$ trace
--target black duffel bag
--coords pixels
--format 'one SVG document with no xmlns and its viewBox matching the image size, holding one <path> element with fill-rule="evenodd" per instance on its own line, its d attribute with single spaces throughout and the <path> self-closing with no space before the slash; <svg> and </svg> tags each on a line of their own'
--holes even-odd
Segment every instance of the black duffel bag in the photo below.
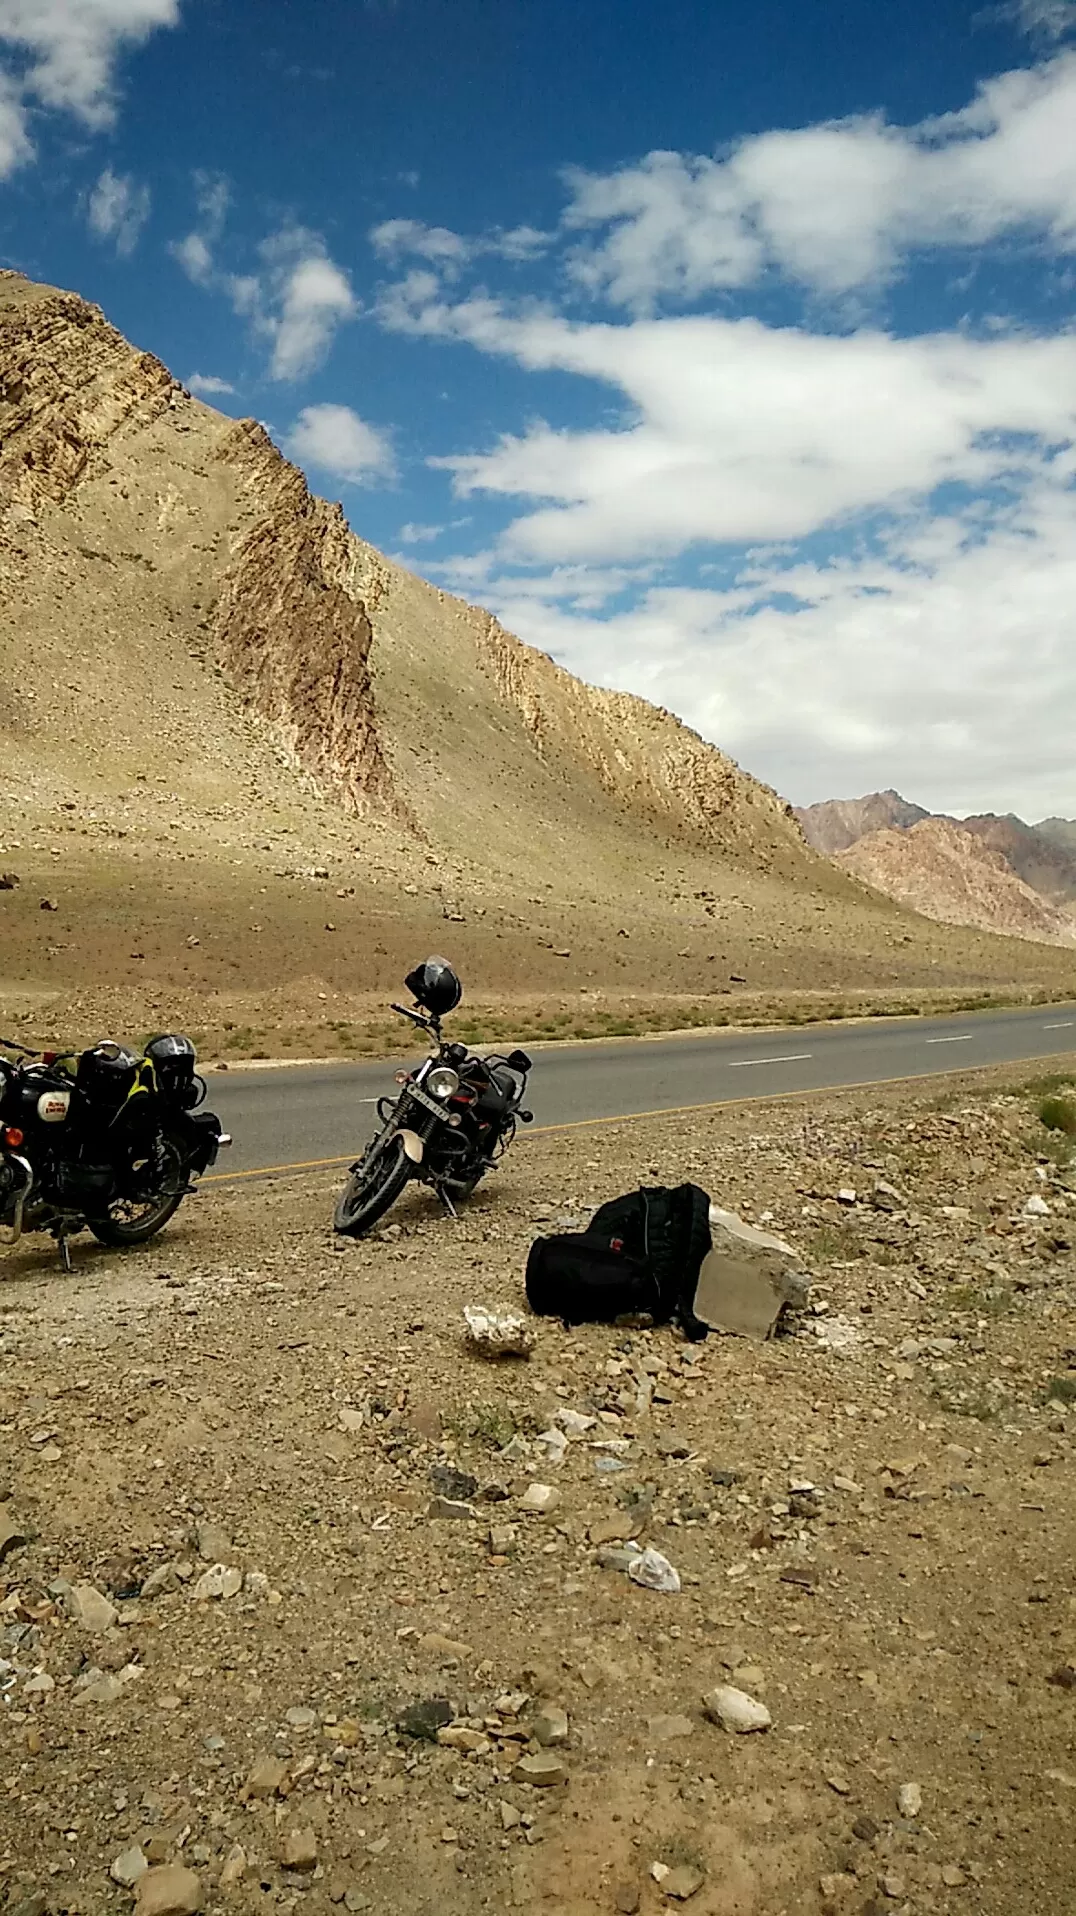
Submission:
<svg viewBox="0 0 1076 1916">
<path fill-rule="evenodd" d="M 656 1324 L 676 1320 L 690 1339 L 705 1337 L 708 1328 L 694 1316 L 692 1307 L 701 1263 L 711 1247 L 708 1193 L 690 1183 L 673 1188 L 647 1187 L 601 1205 L 586 1231 L 538 1238 L 531 1246 L 526 1271 L 526 1292 L 531 1309 L 538 1314 L 560 1317 L 566 1325 L 615 1321 L 618 1317 L 648 1315 Z"/>
</svg>

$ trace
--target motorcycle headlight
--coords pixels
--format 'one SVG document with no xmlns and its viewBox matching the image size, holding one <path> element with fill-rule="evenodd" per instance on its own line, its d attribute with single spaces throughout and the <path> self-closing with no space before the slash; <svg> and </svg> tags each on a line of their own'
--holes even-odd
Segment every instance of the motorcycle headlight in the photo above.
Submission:
<svg viewBox="0 0 1076 1916">
<path fill-rule="evenodd" d="M 448 1066 L 438 1066 L 431 1070 L 425 1080 L 424 1087 L 431 1095 L 444 1102 L 458 1091 L 460 1081 L 458 1073 Z"/>
</svg>

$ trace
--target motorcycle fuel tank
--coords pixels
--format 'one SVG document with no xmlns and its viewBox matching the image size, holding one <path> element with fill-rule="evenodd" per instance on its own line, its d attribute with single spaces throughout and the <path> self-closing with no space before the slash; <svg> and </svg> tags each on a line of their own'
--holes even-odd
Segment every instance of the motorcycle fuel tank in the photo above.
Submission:
<svg viewBox="0 0 1076 1916">
<path fill-rule="evenodd" d="M 63 1122 L 68 1116 L 72 1093 L 61 1090 L 51 1090 L 40 1095 L 37 1101 L 37 1116 L 44 1124 L 53 1124 Z"/>
</svg>

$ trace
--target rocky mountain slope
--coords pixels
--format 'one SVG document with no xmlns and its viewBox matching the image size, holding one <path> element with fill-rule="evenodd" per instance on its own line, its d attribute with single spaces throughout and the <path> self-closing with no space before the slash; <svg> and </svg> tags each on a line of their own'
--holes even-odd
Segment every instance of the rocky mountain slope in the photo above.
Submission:
<svg viewBox="0 0 1076 1916">
<path fill-rule="evenodd" d="M 883 892 L 930 918 L 1033 940 L 1068 946 L 1076 946 L 1076 919 L 1055 906 L 1018 878 L 1000 852 L 991 850 L 983 837 L 948 819 L 928 817 L 906 830 L 874 831 L 837 855 L 837 862 Z"/>
<path fill-rule="evenodd" d="M 1029 981 L 1059 989 L 1069 972 L 913 919 L 810 850 L 788 805 L 670 715 L 632 697 L 590 689 L 504 631 L 490 615 L 417 579 L 350 532 L 339 507 L 316 498 L 255 422 L 229 420 L 191 397 L 153 356 L 133 349 L 97 310 L 76 296 L 0 273 L 0 868 L 17 881 L 0 891 L 0 1005 L 30 1019 L 43 1004 L 81 1019 L 196 1017 L 206 1030 L 275 1031 L 274 1046 L 342 1030 L 393 991 L 416 950 L 443 945 L 494 1003 L 550 1003 L 569 1022 L 587 997 L 619 1006 L 651 996 Z"/>
<path fill-rule="evenodd" d="M 905 800 L 893 788 L 857 799 L 822 801 L 808 807 L 794 809 L 809 845 L 824 854 L 833 856 L 869 833 L 889 829 L 907 829 L 930 815 L 924 809 Z"/>
<path fill-rule="evenodd" d="M 993 851 L 999 853 L 1020 879 L 1049 901 L 1062 906 L 1076 901 L 1076 834 L 1071 845 L 1012 815 L 985 814 L 969 816 L 959 821 L 964 829 L 976 836 Z"/>
<path fill-rule="evenodd" d="M 1058 817 L 1051 817 L 1038 822 L 1034 829 L 1041 835 L 1063 846 L 1076 855 L 1076 820 L 1070 820 Z"/>
</svg>

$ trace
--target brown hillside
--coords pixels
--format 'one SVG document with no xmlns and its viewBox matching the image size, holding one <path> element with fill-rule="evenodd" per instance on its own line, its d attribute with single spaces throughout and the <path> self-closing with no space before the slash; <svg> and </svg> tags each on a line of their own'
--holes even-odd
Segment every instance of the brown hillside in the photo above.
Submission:
<svg viewBox="0 0 1076 1916">
<path fill-rule="evenodd" d="M 845 849 L 867 834 L 886 829 L 907 829 L 929 815 L 924 809 L 903 799 L 895 790 L 889 789 L 857 799 L 821 801 L 805 808 L 796 808 L 795 814 L 810 845 L 820 852 L 831 856 Z"/>
<path fill-rule="evenodd" d="M 1067 946 L 1076 945 L 1076 921 L 1050 903 L 1016 876 L 1000 852 L 990 850 L 979 836 L 946 819 L 930 817 L 904 831 L 891 830 L 872 833 L 838 855 L 839 863 L 899 902 L 940 922 L 975 927 L 1008 936 Z"/>
<path fill-rule="evenodd" d="M 0 273 L 0 865 L 20 882 L 0 892 L 0 1011 L 51 1020 L 159 1023 L 163 1015 L 287 1047 L 327 1041 L 392 992 L 416 951 L 447 944 L 477 998 L 546 1009 L 568 1029 L 588 1006 L 727 999 L 730 994 L 1033 982 L 1068 989 L 1071 965 L 912 919 L 809 850 L 788 805 L 670 715 L 634 698 L 588 688 L 475 609 L 418 580 L 354 536 L 338 507 L 317 499 L 253 421 L 233 422 L 201 404 L 79 297 Z"/>
<path fill-rule="evenodd" d="M 1071 846 L 1012 815 L 986 814 L 966 817 L 960 821 L 965 830 L 974 834 L 991 850 L 1001 855 L 1020 879 L 1050 902 L 1062 906 L 1076 900 L 1076 834 Z"/>
</svg>

